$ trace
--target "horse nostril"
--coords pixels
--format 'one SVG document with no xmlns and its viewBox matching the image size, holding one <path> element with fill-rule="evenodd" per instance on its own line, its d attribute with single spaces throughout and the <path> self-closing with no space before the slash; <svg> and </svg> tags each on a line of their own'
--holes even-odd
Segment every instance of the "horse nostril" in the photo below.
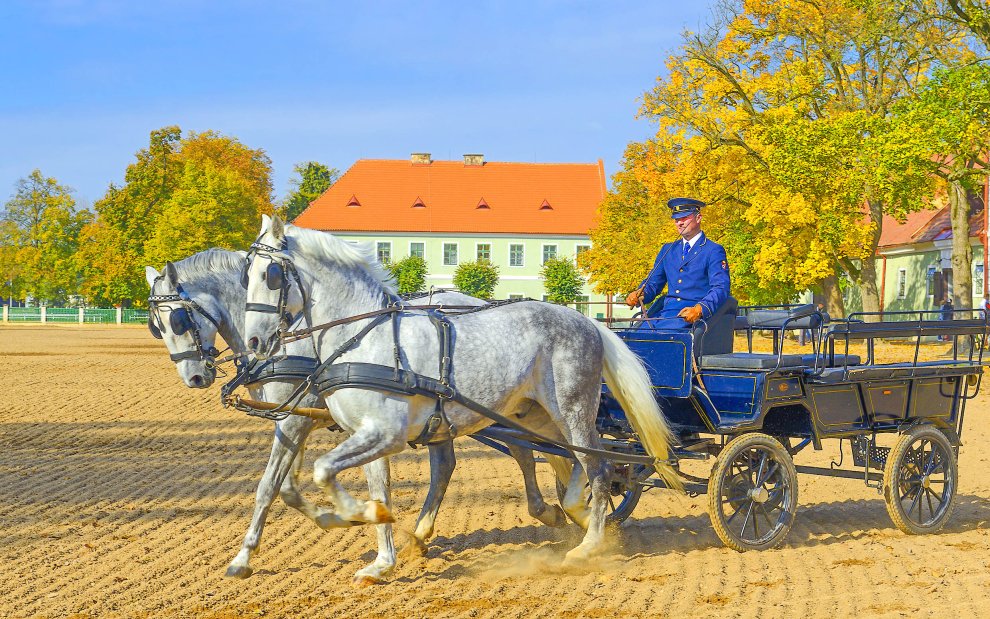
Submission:
<svg viewBox="0 0 990 619">
<path fill-rule="evenodd" d="M 202 376 L 200 375 L 195 375 L 191 377 L 191 381 L 193 385 L 193 386 L 198 387 L 203 385 L 204 384 L 204 380 Z"/>
<path fill-rule="evenodd" d="M 249 349 L 253 352 L 257 352 L 260 345 L 260 339 L 256 336 L 254 336 L 249 339 L 248 344 Z"/>
</svg>

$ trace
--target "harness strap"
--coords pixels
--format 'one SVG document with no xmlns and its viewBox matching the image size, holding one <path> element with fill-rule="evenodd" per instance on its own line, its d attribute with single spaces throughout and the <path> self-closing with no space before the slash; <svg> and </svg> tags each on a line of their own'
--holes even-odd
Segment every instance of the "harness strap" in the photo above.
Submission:
<svg viewBox="0 0 990 619">
<path fill-rule="evenodd" d="M 648 464 L 656 464 L 656 459 L 649 455 L 619 454 L 605 450 L 581 447 L 540 435 L 512 420 L 464 396 L 448 385 L 443 385 L 439 380 L 423 376 L 410 371 L 400 370 L 399 380 L 392 380 L 393 368 L 377 364 L 358 362 L 342 362 L 327 368 L 315 382 L 316 389 L 322 395 L 344 388 L 356 388 L 390 392 L 405 395 L 421 395 L 429 397 L 441 397 L 458 403 L 502 425 L 525 433 L 537 441 L 555 445 L 576 452 L 608 458 L 614 461 Z"/>
</svg>

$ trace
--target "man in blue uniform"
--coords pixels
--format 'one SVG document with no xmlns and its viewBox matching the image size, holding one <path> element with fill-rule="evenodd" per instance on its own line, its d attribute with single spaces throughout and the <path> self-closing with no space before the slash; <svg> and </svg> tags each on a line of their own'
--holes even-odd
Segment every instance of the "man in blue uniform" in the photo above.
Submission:
<svg viewBox="0 0 990 619">
<path fill-rule="evenodd" d="M 721 245 L 708 239 L 701 230 L 701 208 L 706 205 L 701 201 L 689 198 L 673 198 L 667 204 L 681 239 L 664 245 L 656 258 L 653 269 L 637 290 L 627 295 L 626 302 L 631 308 L 653 301 L 666 285 L 667 293 L 659 313 L 652 307 L 649 315 L 656 317 L 644 325 L 659 329 L 686 329 L 700 319 L 709 319 L 729 297 L 730 278 L 725 250 Z"/>
</svg>

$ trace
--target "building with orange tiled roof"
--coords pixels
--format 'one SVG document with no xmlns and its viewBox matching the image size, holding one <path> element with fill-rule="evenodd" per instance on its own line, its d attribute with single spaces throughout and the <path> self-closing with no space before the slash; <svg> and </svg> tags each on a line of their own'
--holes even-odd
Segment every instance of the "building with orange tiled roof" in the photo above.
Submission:
<svg viewBox="0 0 990 619">
<path fill-rule="evenodd" d="M 500 281 L 494 295 L 498 298 L 522 297 L 543 298 L 544 292 L 539 272 L 548 257 L 572 257 L 591 246 L 587 231 L 593 226 L 597 209 L 607 192 L 603 162 L 591 163 L 541 163 L 487 162 L 481 154 L 469 154 L 456 161 L 436 161 L 427 153 L 414 153 L 409 159 L 393 160 L 358 159 L 333 185 L 294 220 L 294 224 L 331 233 L 350 240 L 374 243 L 380 259 L 395 261 L 414 254 L 425 257 L 429 270 L 427 284 L 451 288 L 454 271 L 461 262 L 487 259 L 500 268 Z M 602 301 L 587 286 L 580 300 Z"/>
<path fill-rule="evenodd" d="M 902 223 L 889 216 L 884 216 L 878 248 L 877 275 L 882 308 L 888 311 L 934 309 L 947 294 L 951 294 L 952 278 L 952 228 L 948 204 L 909 214 Z M 973 255 L 971 270 L 973 289 L 972 307 L 979 307 L 988 287 L 985 277 L 986 254 L 984 245 L 987 224 L 985 202 L 988 188 L 985 184 L 982 192 L 970 193 L 969 239 Z M 856 288 L 850 286 L 847 310 L 856 310 L 860 305 Z"/>
</svg>

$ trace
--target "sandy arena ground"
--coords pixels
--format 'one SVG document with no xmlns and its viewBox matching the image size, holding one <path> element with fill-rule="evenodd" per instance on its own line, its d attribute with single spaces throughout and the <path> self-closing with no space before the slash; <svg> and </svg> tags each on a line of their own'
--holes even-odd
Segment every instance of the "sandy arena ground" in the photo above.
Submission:
<svg viewBox="0 0 990 619">
<path fill-rule="evenodd" d="M 797 521 L 782 548 L 743 555 L 724 548 L 710 526 L 705 499 L 650 491 L 619 533 L 615 549 L 588 571 L 561 570 L 561 556 L 580 539 L 577 526 L 551 530 L 527 515 L 520 474 L 512 460 L 469 440 L 459 441 L 457 469 L 437 522 L 437 534 L 425 558 L 401 559 L 391 583 L 356 591 L 350 584 L 353 573 L 374 557 L 375 539 L 370 527 L 325 532 L 279 502 L 271 513 L 251 579 L 235 582 L 222 575 L 239 547 L 250 517 L 255 487 L 268 457 L 271 424 L 220 408 L 216 388 L 198 392 L 182 386 L 163 346 L 140 327 L 4 326 L 0 326 L 0 354 L 6 385 L 0 397 L 0 611 L 2 617 L 510 617 L 727 616 L 752 617 L 931 616 L 959 618 L 990 616 L 990 400 L 985 393 L 970 405 L 960 462 L 960 486 L 953 518 L 943 534 L 909 537 L 892 526 L 878 492 L 856 481 L 801 476 Z M 424 449 L 395 457 L 392 468 L 398 526 L 411 529 L 426 491 L 429 472 Z M 309 477 L 313 456 L 333 447 L 334 435 L 322 430 L 311 442 L 306 468 L 307 496 L 320 499 Z M 838 452 L 834 440 L 821 452 L 800 454 L 798 463 L 825 465 Z M 366 497 L 363 479 L 353 471 L 344 477 L 349 490 Z M 541 464 L 541 484 L 552 497 L 549 469 Z M 706 476 L 711 460 L 696 471 Z"/>
</svg>

